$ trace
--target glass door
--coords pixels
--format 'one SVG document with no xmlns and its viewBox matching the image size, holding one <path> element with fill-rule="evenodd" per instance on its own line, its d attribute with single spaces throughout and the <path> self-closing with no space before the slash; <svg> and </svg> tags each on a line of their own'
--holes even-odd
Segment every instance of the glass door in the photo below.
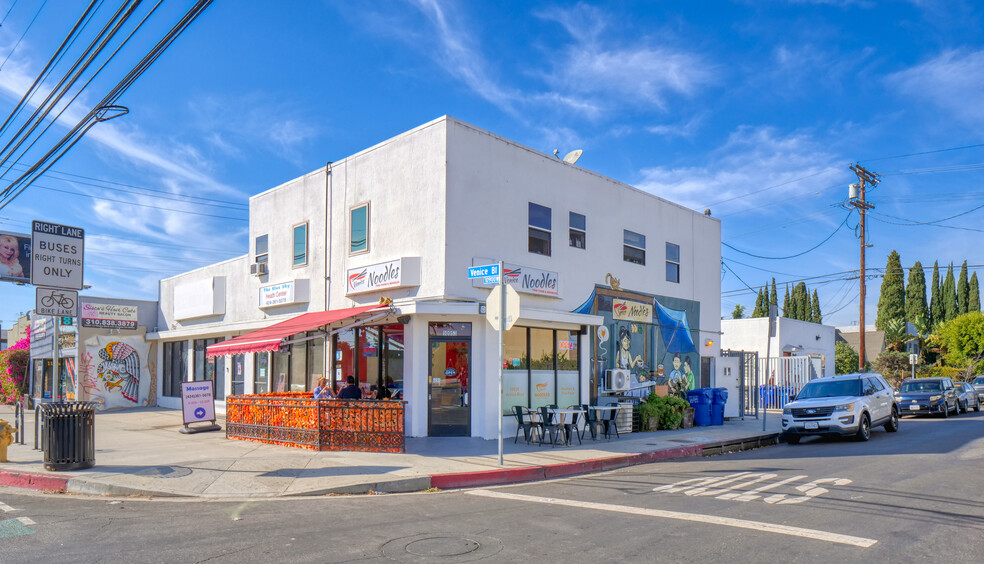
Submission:
<svg viewBox="0 0 984 564">
<path fill-rule="evenodd" d="M 470 324 L 455 323 L 453 324 L 431 324 L 429 373 L 428 378 L 428 436 L 470 436 L 470 403 L 469 399 L 470 373 Z"/>
</svg>

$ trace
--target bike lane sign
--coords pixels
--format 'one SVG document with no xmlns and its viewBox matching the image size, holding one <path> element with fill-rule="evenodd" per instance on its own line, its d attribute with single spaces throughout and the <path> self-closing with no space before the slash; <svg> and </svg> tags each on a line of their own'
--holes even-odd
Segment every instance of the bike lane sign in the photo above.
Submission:
<svg viewBox="0 0 984 564">
<path fill-rule="evenodd" d="M 46 315 L 60 317 L 78 317 L 78 293 L 75 291 L 56 288 L 36 287 L 36 312 L 40 315 Z"/>
<path fill-rule="evenodd" d="M 31 283 L 36 286 L 60 288 L 79 290 L 83 289 L 84 233 L 83 228 L 32 220 Z"/>
</svg>

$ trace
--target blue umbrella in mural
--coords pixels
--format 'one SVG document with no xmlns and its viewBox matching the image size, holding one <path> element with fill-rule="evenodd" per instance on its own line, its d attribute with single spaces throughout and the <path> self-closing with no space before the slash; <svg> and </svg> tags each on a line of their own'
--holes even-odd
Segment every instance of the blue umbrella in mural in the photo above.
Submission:
<svg viewBox="0 0 984 564">
<path fill-rule="evenodd" d="M 692 338 L 685 311 L 666 308 L 656 300 L 655 304 L 663 341 L 668 353 L 683 353 L 697 351 Z"/>
</svg>

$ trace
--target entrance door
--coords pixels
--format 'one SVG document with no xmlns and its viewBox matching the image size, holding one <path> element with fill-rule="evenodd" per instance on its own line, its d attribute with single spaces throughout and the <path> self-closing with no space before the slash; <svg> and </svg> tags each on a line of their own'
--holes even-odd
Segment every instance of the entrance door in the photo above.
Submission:
<svg viewBox="0 0 984 564">
<path fill-rule="evenodd" d="M 428 436 L 470 436 L 470 419 L 469 388 L 471 380 L 470 361 L 470 338 L 454 337 L 437 337 L 432 334 L 430 341 L 430 355 L 428 385 Z"/>
</svg>

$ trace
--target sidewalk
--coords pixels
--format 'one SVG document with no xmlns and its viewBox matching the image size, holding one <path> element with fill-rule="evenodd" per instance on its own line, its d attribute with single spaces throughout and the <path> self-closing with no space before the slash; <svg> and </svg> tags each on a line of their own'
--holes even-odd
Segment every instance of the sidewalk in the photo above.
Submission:
<svg viewBox="0 0 984 564">
<path fill-rule="evenodd" d="M 621 439 L 593 441 L 586 437 L 583 445 L 560 447 L 514 444 L 512 435 L 504 439 L 504 466 L 498 466 L 498 442 L 472 438 L 406 438 L 406 454 L 347 452 L 320 452 L 226 439 L 223 431 L 185 435 L 178 432 L 182 425 L 180 411 L 156 408 L 138 408 L 96 414 L 96 465 L 87 471 L 49 472 L 43 468 L 43 451 L 34 450 L 33 412 L 28 413 L 25 445 L 12 444 L 7 451 L 10 462 L 0 463 L 0 485 L 83 494 L 237 498 L 422 491 L 431 488 L 443 489 L 522 482 L 584 474 L 661 460 L 697 456 L 776 442 L 780 417 L 770 414 L 767 432 L 762 432 L 762 420 L 726 421 L 724 426 L 697 427 L 683 430 L 623 434 Z M 0 418 L 14 424 L 14 407 L 0 405 Z M 217 422 L 225 429 L 224 419 Z"/>
</svg>

